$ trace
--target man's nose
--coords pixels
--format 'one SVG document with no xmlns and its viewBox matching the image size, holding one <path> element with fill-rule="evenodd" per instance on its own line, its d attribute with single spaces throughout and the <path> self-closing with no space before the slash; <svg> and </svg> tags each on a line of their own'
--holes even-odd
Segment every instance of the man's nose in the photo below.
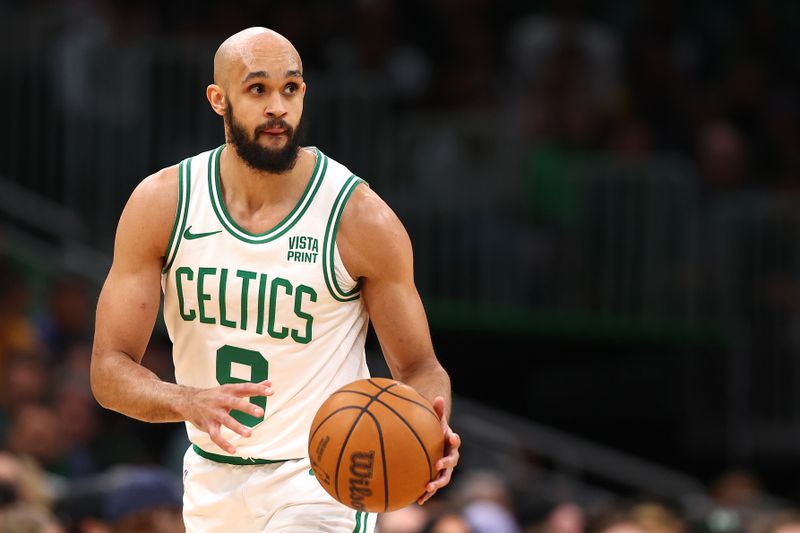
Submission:
<svg viewBox="0 0 800 533">
<path fill-rule="evenodd" d="M 284 104 L 282 96 L 277 91 L 270 94 L 267 99 L 264 111 L 265 116 L 282 118 L 287 112 L 286 107 Z"/>
</svg>

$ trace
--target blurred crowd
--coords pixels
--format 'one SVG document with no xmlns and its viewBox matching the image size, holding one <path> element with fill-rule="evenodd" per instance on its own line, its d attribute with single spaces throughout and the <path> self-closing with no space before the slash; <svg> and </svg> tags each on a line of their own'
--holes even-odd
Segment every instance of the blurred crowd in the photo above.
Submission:
<svg viewBox="0 0 800 533">
<path fill-rule="evenodd" d="M 244 2 L 245 9 L 231 10 L 208 3 L 208 9 L 186 11 L 176 7 L 161 19 L 146 19 L 147 6 L 137 3 L 140 20 L 151 20 L 151 31 L 194 33 L 232 32 L 257 20 L 281 29 L 303 54 L 307 67 L 347 76 L 373 75 L 387 80 L 395 102 L 407 109 L 429 111 L 509 108 L 531 149 L 552 161 L 554 152 L 601 151 L 632 159 L 663 151 L 681 153 L 696 162 L 708 192 L 723 192 L 748 187 L 796 188 L 800 180 L 800 160 L 797 148 L 800 137 L 800 61 L 795 33 L 800 27 L 800 13 L 792 0 L 711 2 L 656 0 L 497 2 L 489 0 L 446 0 L 424 1 L 369 0 L 332 7 L 328 2 L 299 2 L 266 7 L 257 2 Z"/>
<path fill-rule="evenodd" d="M 745 470 L 732 469 L 721 474 L 708 488 L 709 500 L 703 504 L 673 501 L 644 494 L 629 494 L 590 503 L 567 497 L 532 506 L 530 502 L 520 502 L 499 472 L 488 470 L 475 470 L 462 475 L 441 496 L 422 507 L 414 505 L 378 516 L 377 533 L 795 533 L 800 530 L 800 507 L 787 503 L 777 503 L 764 493 L 757 478 Z"/>
<path fill-rule="evenodd" d="M 684 154 L 696 163 L 710 192 L 749 187 L 797 188 L 800 166 L 796 148 L 800 135 L 800 63 L 795 33 L 800 25 L 800 14 L 793 0 L 752 0 L 687 2 L 679 0 L 551 0 L 531 2 L 494 2 L 490 0 L 370 0 L 335 3 L 313 0 L 273 4 L 241 0 L 233 7 L 205 0 L 178 2 L 103 0 L 38 1 L 30 4 L 48 21 L 48 10 L 67 12 L 43 39 L 54 49 L 54 75 L 64 76 L 60 87 L 67 109 L 83 114 L 110 113 L 120 118 L 126 113 L 135 113 L 143 98 L 130 76 L 139 66 L 136 51 L 155 37 L 185 39 L 226 36 L 250 25 L 266 25 L 286 35 L 302 54 L 306 70 L 359 79 L 371 78 L 385 81 L 386 97 L 403 109 L 429 111 L 509 108 L 531 148 L 550 156 L 577 151 L 603 151 L 630 158 L 666 151 Z M 11 15 L 23 2 L 0 1 L 0 11 Z M 80 97 L 89 88 L 103 88 L 91 104 Z M 121 93 L 131 105 L 121 108 L 112 104 Z M 120 68 L 116 76 L 108 76 L 110 67 Z"/>
<path fill-rule="evenodd" d="M 96 286 L 78 274 L 60 274 L 47 281 L 38 298 L 28 270 L 16 261 L 4 258 L 0 266 L 0 533 L 68 532 L 181 532 L 181 458 L 188 444 L 182 424 L 143 424 L 100 408 L 90 392 L 89 371 Z M 160 333 L 155 333 L 142 363 L 164 379 L 173 381 L 170 346 Z"/>
<path fill-rule="evenodd" d="M 54 277 L 43 289 L 41 309 L 32 312 L 33 289 L 25 270 L 17 262 L 6 259 L 0 265 L 0 528 L 0 533 L 176 533 L 184 530 L 181 519 L 181 457 L 188 444 L 181 424 L 144 424 L 101 409 L 92 398 L 88 380 L 93 309 L 97 288 L 80 275 L 64 274 Z M 641 496 L 620 494 L 618 498 L 590 504 L 566 498 L 560 501 L 522 501 L 499 472 L 470 470 L 457 473 L 453 483 L 423 507 L 415 505 L 378 516 L 377 533 L 797 533 L 800 529 L 800 508 L 773 500 L 763 491 L 757 478 L 745 471 L 727 473 L 708 487 L 712 505 L 698 510 L 685 502 L 672 502 Z M 157 329 L 142 362 L 165 380 L 173 380 L 169 344 Z"/>
</svg>

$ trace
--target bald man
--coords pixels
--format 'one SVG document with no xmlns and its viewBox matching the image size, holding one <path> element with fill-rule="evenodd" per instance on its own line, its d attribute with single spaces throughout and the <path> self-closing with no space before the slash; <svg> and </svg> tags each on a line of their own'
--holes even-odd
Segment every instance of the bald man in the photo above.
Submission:
<svg viewBox="0 0 800 533">
<path fill-rule="evenodd" d="M 113 263 L 98 302 L 91 372 L 92 389 L 101 406 L 147 422 L 185 421 L 191 445 L 184 458 L 184 520 L 189 532 L 366 532 L 374 529 L 375 517 L 332 500 L 314 478 L 307 455 L 308 430 L 317 408 L 336 388 L 369 375 L 364 354 L 365 337 L 371 320 L 393 377 L 410 385 L 431 401 L 440 419 L 446 445 L 446 456 L 436 463 L 438 474 L 420 498 L 422 504 L 449 481 L 459 458 L 460 438 L 449 428 L 450 380 L 433 351 L 425 313 L 413 281 L 411 241 L 398 218 L 367 184 L 317 148 L 298 145 L 306 86 L 301 58 L 289 40 L 266 28 L 249 28 L 228 38 L 214 57 L 214 83 L 206 89 L 211 108 L 224 119 L 225 144 L 147 176 L 134 190 L 119 220 Z M 162 290 L 164 319 L 172 340 L 177 384 L 164 382 L 140 364 L 157 316 Z"/>
</svg>

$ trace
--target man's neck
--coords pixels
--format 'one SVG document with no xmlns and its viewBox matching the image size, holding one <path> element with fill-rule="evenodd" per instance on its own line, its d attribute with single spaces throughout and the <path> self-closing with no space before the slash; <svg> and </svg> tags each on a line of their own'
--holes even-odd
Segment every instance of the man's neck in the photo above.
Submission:
<svg viewBox="0 0 800 533">
<path fill-rule="evenodd" d="M 235 202 L 241 206 L 245 205 L 248 211 L 255 211 L 265 206 L 279 204 L 284 201 L 299 197 L 309 180 L 315 164 L 315 156 L 308 150 L 300 149 L 295 166 L 283 173 L 272 173 L 255 169 L 249 166 L 238 154 L 234 146 L 227 143 L 220 156 L 220 179 L 223 193 L 227 204 Z"/>
</svg>

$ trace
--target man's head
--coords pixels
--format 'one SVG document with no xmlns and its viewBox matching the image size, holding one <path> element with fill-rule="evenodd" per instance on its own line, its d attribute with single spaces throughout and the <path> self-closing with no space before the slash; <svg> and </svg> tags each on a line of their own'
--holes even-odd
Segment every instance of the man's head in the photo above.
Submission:
<svg viewBox="0 0 800 533">
<path fill-rule="evenodd" d="M 216 52 L 214 59 L 214 83 L 207 88 L 207 97 L 215 112 L 225 118 L 226 141 L 233 144 L 239 156 L 252 168 L 273 173 L 281 173 L 290 170 L 296 162 L 299 147 L 304 94 L 306 90 L 301 59 L 293 45 L 284 36 L 265 28 L 256 27 L 246 29 L 226 39 Z"/>
</svg>

